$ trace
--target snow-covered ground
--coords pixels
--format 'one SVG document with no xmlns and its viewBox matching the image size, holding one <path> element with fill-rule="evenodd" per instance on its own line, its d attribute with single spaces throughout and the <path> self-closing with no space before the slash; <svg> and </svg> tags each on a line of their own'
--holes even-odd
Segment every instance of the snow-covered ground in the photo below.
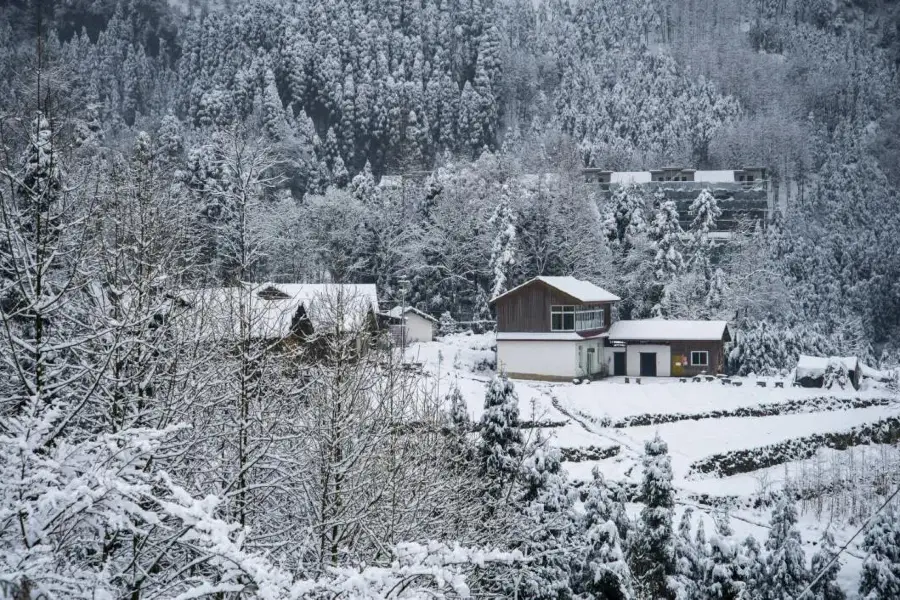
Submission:
<svg viewBox="0 0 900 600">
<path fill-rule="evenodd" d="M 703 495 L 747 500 L 781 488 L 786 470 L 797 466 L 799 460 L 729 477 L 687 476 L 691 463 L 724 452 L 761 447 L 819 433 L 839 432 L 900 414 L 900 402 L 842 410 L 808 412 L 757 417 L 736 417 L 689 419 L 657 424 L 615 428 L 608 425 L 623 418 L 641 415 L 693 415 L 715 411 L 729 411 L 827 396 L 839 399 L 870 399 L 890 397 L 891 392 L 876 385 L 860 391 L 792 388 L 789 381 L 781 378 L 744 378 L 740 387 L 722 385 L 720 381 L 682 382 L 675 378 L 643 379 L 641 384 L 626 383 L 623 377 L 582 384 L 513 380 L 520 402 L 520 419 L 567 423 L 542 430 L 559 448 L 620 447 L 619 453 L 611 458 L 564 463 L 571 479 L 588 480 L 595 465 L 611 480 L 640 482 L 643 444 L 657 433 L 668 443 L 679 502 L 678 514 L 688 506 L 694 506 L 700 515 L 710 510 L 692 499 Z M 493 376 L 494 335 L 457 335 L 434 342 L 413 345 L 407 351 L 407 360 L 422 363 L 425 373 L 445 391 L 457 384 L 467 400 L 470 416 L 477 421 L 483 412 L 485 383 Z M 742 538 L 751 533 L 764 542 L 769 516 L 765 509 L 735 508 L 731 512 L 736 537 Z M 822 529 L 829 525 L 806 513 L 801 518 L 803 541 L 811 554 Z M 855 587 L 862 555 L 852 546 L 843 563 L 842 578 L 847 590 Z M 839 543 L 854 532 L 852 526 L 829 524 Z M 709 515 L 705 514 L 707 532 L 713 529 Z M 784 381 L 784 388 L 774 388 L 775 381 Z M 766 381 L 766 387 L 757 386 L 756 381 Z"/>
</svg>

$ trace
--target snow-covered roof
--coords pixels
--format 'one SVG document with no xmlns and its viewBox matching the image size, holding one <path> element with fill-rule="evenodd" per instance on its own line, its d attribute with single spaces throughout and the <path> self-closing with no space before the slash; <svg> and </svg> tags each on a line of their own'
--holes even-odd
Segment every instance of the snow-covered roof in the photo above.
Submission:
<svg viewBox="0 0 900 600">
<path fill-rule="evenodd" d="M 602 333 L 590 335 L 584 335 L 574 332 L 498 332 L 496 335 L 496 340 L 501 341 L 574 341 L 598 339 L 607 337 L 608 333 Z"/>
<path fill-rule="evenodd" d="M 814 379 L 824 376 L 829 364 L 842 364 L 847 371 L 854 371 L 858 369 L 859 363 L 857 357 L 819 357 L 804 355 L 799 355 L 795 378 L 800 379 L 808 377 Z"/>
<path fill-rule="evenodd" d="M 653 177 L 649 171 L 638 171 L 636 172 L 612 172 L 610 176 L 610 182 L 616 184 L 639 183 L 650 183 Z"/>
<path fill-rule="evenodd" d="M 396 306 L 388 311 L 386 314 L 390 317 L 395 318 L 400 318 L 403 313 L 407 314 L 411 313 L 433 322 L 438 323 L 437 319 L 411 306 L 400 307 L 402 306 Z"/>
<path fill-rule="evenodd" d="M 694 174 L 694 180 L 698 182 L 715 182 L 722 183 L 727 182 L 734 183 L 735 181 L 734 170 L 717 170 L 715 171 L 696 171 Z"/>
<path fill-rule="evenodd" d="M 722 340 L 727 330 L 727 321 L 646 319 L 641 320 L 626 320 L 614 322 L 609 331 L 609 339 L 614 340 L 630 341 L 655 340 L 661 341 L 668 340 L 713 341 Z"/>
<path fill-rule="evenodd" d="M 503 297 L 531 284 L 536 281 L 542 282 L 584 303 L 593 302 L 614 302 L 622 299 L 614 294 L 592 283 L 569 276 L 538 276 L 492 299 L 492 303 Z"/>
<path fill-rule="evenodd" d="M 302 306 L 314 330 L 322 331 L 338 325 L 342 331 L 350 331 L 362 326 L 368 314 L 378 311 L 376 286 L 372 284 L 314 284 L 248 283 L 238 287 L 209 288 L 181 291 L 177 297 L 200 315 L 198 321 L 203 330 L 204 337 L 235 337 L 239 334 L 242 320 L 249 329 L 251 337 L 261 339 L 277 339 L 290 335 L 296 313 Z"/>
<path fill-rule="evenodd" d="M 402 186 L 403 182 L 403 177 L 399 175 L 385 175 L 381 177 L 379 183 L 379 187 L 388 188 L 397 188 Z"/>
</svg>

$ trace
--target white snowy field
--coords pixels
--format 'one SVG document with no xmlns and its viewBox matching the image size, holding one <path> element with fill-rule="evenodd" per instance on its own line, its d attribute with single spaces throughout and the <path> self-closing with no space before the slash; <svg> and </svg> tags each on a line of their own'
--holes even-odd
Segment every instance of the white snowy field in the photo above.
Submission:
<svg viewBox="0 0 900 600">
<path fill-rule="evenodd" d="M 623 377 L 581 384 L 514 380 L 522 419 L 567 424 L 544 429 L 554 444 L 562 448 L 574 448 L 620 446 L 620 452 L 615 458 L 566 464 L 567 470 L 573 479 L 588 479 L 595 464 L 610 479 L 626 479 L 636 482 L 641 478 L 640 460 L 644 443 L 658 432 L 669 445 L 676 485 L 687 491 L 725 496 L 750 494 L 752 474 L 722 478 L 687 476 L 693 462 L 718 453 L 765 446 L 819 433 L 838 432 L 900 414 L 900 403 L 830 411 L 812 409 L 808 412 L 757 417 L 735 417 L 688 419 L 650 425 L 611 427 L 603 425 L 623 418 L 645 415 L 694 415 L 716 411 L 728 411 L 824 397 L 839 399 L 871 399 L 888 397 L 891 393 L 884 389 L 836 390 L 794 388 L 785 380 L 768 378 L 766 387 L 758 387 L 754 379 L 744 378 L 740 387 L 722 385 L 720 381 L 682 382 L 675 378 L 643 379 L 642 384 L 625 383 Z M 482 415 L 485 385 L 494 375 L 488 364 L 493 358 L 493 335 L 453 335 L 440 341 L 413 345 L 407 351 L 407 360 L 421 363 L 429 376 L 445 392 L 457 384 L 467 401 L 470 416 L 477 421 Z M 774 388 L 774 381 L 785 381 L 785 388 Z"/>
<path fill-rule="evenodd" d="M 730 511 L 737 539 L 752 533 L 761 543 L 765 540 L 769 515 L 766 509 L 747 508 L 760 494 L 778 490 L 783 485 L 784 474 L 804 461 L 792 461 L 726 477 L 689 475 L 690 464 L 716 454 L 763 447 L 819 433 L 844 432 L 852 427 L 874 423 L 889 417 L 900 417 L 900 398 L 888 404 L 828 411 L 811 406 L 796 414 L 691 419 L 686 416 L 715 411 L 730 411 L 828 397 L 838 400 L 891 398 L 891 391 L 867 385 L 862 391 L 791 388 L 789 380 L 781 378 L 743 378 L 741 387 L 722 385 L 720 381 L 682 382 L 675 378 L 643 379 L 642 384 L 626 383 L 622 377 L 582 384 L 512 380 L 519 399 L 520 419 L 554 423 L 541 431 L 559 448 L 586 450 L 619 446 L 619 453 L 610 458 L 563 463 L 572 480 L 587 480 L 596 465 L 608 480 L 636 483 L 641 479 L 643 444 L 657 433 L 668 443 L 678 497 L 677 518 L 688 505 L 707 520 L 706 531 L 713 531 L 709 506 L 697 504 L 697 496 L 736 498 L 736 507 Z M 470 416 L 478 421 L 483 411 L 485 385 L 494 374 L 489 365 L 493 358 L 494 335 L 458 335 L 435 342 L 412 345 L 407 351 L 407 360 L 419 363 L 444 393 L 457 384 L 467 401 Z M 811 555 L 822 529 L 830 526 L 840 544 L 856 529 L 847 523 L 825 522 L 808 513 L 800 515 L 804 545 Z M 842 581 L 848 591 L 855 588 L 862 556 L 853 545 L 843 561 Z M 685 414 L 684 420 L 648 425 L 617 427 L 607 426 L 619 420 L 649 415 Z M 774 388 L 775 381 L 784 381 L 784 388 Z M 756 381 L 766 381 L 766 387 L 757 386 Z"/>
</svg>

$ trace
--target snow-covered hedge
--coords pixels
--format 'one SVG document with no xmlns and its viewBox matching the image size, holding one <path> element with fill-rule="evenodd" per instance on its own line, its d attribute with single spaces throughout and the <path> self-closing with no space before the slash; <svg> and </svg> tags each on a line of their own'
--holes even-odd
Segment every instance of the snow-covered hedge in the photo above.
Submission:
<svg viewBox="0 0 900 600">
<path fill-rule="evenodd" d="M 590 446 L 584 447 L 575 447 L 559 448 L 563 461 L 572 462 L 580 462 L 607 459 L 618 455 L 622 448 L 617 445 L 603 447 Z"/>
</svg>

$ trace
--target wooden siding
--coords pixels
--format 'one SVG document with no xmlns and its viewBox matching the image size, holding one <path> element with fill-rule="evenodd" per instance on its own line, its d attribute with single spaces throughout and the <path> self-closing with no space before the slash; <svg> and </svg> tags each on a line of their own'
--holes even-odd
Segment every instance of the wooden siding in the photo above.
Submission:
<svg viewBox="0 0 900 600">
<path fill-rule="evenodd" d="M 551 331 L 551 305 L 566 305 L 579 307 L 596 306 L 604 309 L 605 327 L 591 333 L 601 332 L 609 328 L 611 316 L 611 303 L 597 303 L 583 304 L 576 299 L 540 281 L 535 281 L 499 299 L 495 304 L 497 328 L 497 332 L 523 332 L 534 333 Z"/>
<path fill-rule="evenodd" d="M 677 376 L 675 363 L 683 357 L 687 359 L 687 366 L 682 366 L 680 372 L 681 376 L 691 376 L 703 373 L 714 375 L 724 372 L 724 342 L 720 341 L 671 341 L 672 363 L 672 376 Z M 707 351 L 709 355 L 709 366 L 690 366 L 690 351 Z"/>
<path fill-rule="evenodd" d="M 725 365 L 724 348 L 724 341 L 690 341 L 678 340 L 660 341 L 628 342 L 625 348 L 634 346 L 638 347 L 644 345 L 670 345 L 671 361 L 670 368 L 672 377 L 688 377 L 703 374 L 715 375 L 723 373 Z M 709 355 L 709 366 L 690 366 L 690 351 L 707 351 Z M 676 362 L 681 362 L 682 357 L 686 358 L 687 365 L 676 366 Z M 614 351 L 618 347 L 607 346 L 607 352 Z"/>
</svg>

